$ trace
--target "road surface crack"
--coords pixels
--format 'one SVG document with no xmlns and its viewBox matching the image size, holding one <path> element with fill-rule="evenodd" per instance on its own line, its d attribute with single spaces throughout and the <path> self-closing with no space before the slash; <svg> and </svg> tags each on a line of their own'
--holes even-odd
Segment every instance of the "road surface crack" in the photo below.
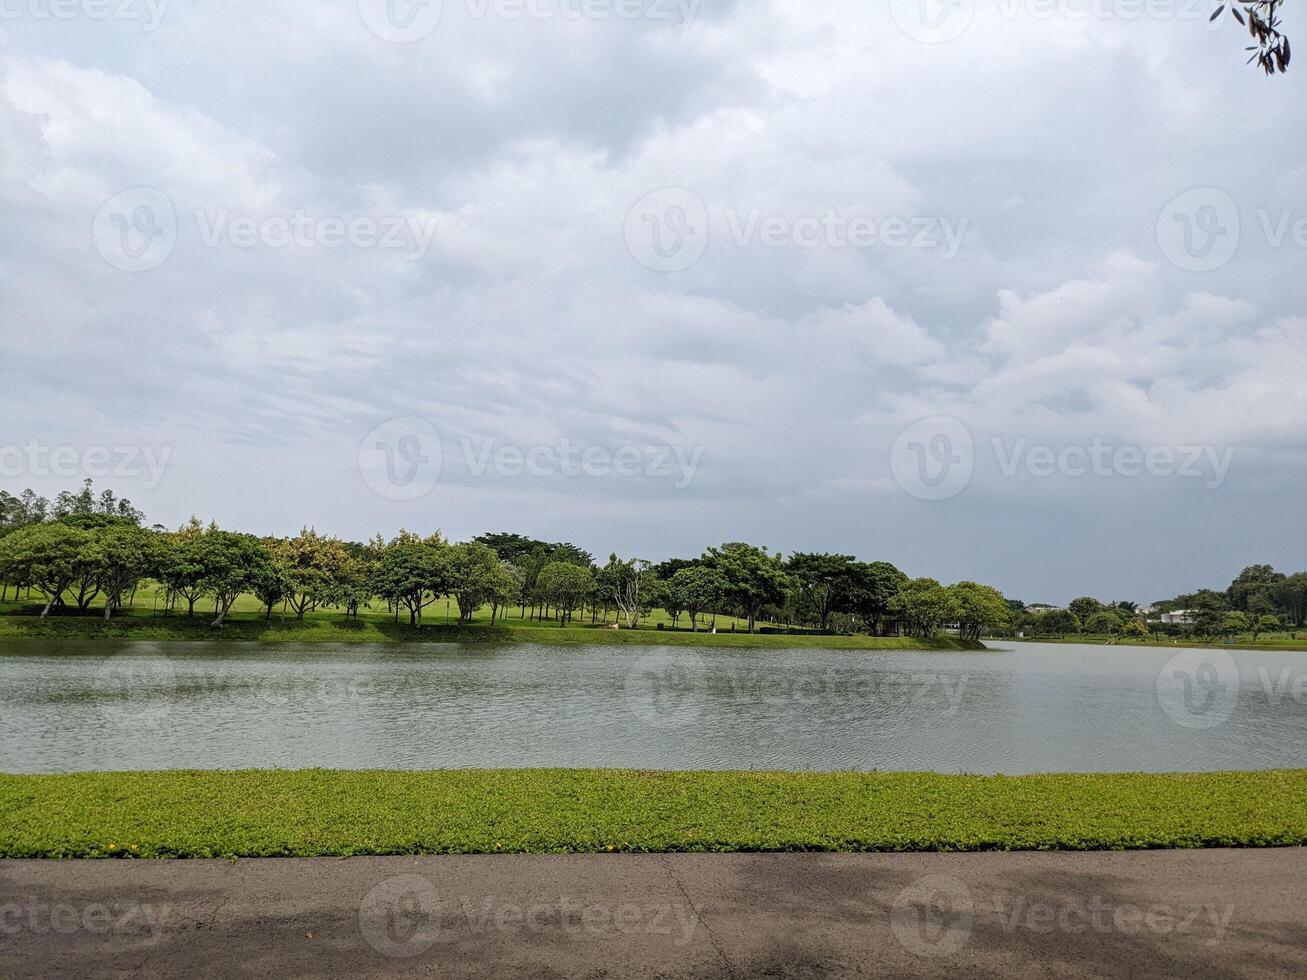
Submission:
<svg viewBox="0 0 1307 980">
<path fill-rule="evenodd" d="M 703 927 L 711 945 L 725 965 L 728 975 L 734 977 L 738 975 L 734 965 L 726 954 L 724 946 L 714 934 L 703 913 L 691 898 L 682 881 L 673 869 L 672 863 L 669 855 L 661 855 L 660 859 L 668 874 L 694 915 L 696 921 Z"/>
</svg>

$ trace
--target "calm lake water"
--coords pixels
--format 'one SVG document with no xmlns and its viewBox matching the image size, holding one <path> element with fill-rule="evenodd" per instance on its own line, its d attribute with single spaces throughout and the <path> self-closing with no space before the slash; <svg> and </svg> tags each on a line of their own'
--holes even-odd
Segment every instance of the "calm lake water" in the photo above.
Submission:
<svg viewBox="0 0 1307 980">
<path fill-rule="evenodd" d="M 0 771 L 21 772 L 182 768 L 295 768 L 602 767 L 663 769 L 930 770 L 943 772 L 1154 771 L 1307 767 L 1307 654 L 1027 644 L 968 653 L 457 645 L 271 645 L 220 643 L 54 643 L 42 641 L 0 645 Z"/>
</svg>

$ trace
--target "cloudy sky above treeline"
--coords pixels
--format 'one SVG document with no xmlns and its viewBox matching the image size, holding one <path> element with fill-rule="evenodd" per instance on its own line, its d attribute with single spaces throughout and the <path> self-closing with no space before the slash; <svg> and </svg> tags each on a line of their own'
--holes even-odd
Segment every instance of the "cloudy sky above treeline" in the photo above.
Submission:
<svg viewBox="0 0 1307 980">
<path fill-rule="evenodd" d="M 3 489 L 56 492 L 91 474 L 171 527 L 194 513 L 234 529 L 286 534 L 306 525 L 356 539 L 405 527 L 459 538 L 504 529 L 655 560 L 730 540 L 891 560 L 911 574 L 986 581 L 1032 603 L 1087 594 L 1144 601 L 1228 581 L 1247 563 L 1307 569 L 1307 69 L 1270 80 L 1243 63 L 1244 36 L 1204 0 L 959 1 L 447 0 L 442 3 L 84 0 L 55 14 L 48 0 L 11 0 L 0 16 L 0 400 Z M 1307 41 L 1307 21 L 1290 9 L 1288 26 Z"/>
</svg>

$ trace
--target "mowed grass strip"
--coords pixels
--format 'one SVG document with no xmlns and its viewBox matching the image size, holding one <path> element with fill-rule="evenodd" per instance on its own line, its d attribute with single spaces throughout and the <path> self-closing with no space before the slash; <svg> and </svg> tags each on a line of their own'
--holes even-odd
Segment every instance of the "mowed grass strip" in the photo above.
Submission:
<svg viewBox="0 0 1307 980">
<path fill-rule="evenodd" d="M 6 640 L 37 640 L 236 641 L 271 643 L 424 643 L 531 643 L 555 646 L 594 645 L 637 645 L 760 648 L 822 648 L 880 650 L 981 650 L 984 644 L 951 636 L 938 636 L 931 639 L 837 635 L 704 632 L 665 629 L 615 630 L 586 626 L 517 625 L 521 620 L 491 627 L 486 623 L 463 625 L 434 624 L 418 626 L 396 624 L 381 616 L 347 621 L 338 615 L 320 614 L 302 621 L 266 621 L 260 618 L 228 620 L 221 628 L 210 627 L 208 618 L 125 616 L 106 621 L 99 617 L 54 617 L 44 620 L 31 616 L 0 616 L 0 645 Z"/>
<path fill-rule="evenodd" d="M 401 772 L 387 771 L 248 771 L 189 771 L 0 776 L 0 856 L 13 858 L 242 857 L 468 853 L 521 853 L 1007 850 L 1307 845 L 1307 770 L 1198 774 L 1071 774 L 995 777 L 902 773 L 783 773 L 526 770 Z"/>
</svg>

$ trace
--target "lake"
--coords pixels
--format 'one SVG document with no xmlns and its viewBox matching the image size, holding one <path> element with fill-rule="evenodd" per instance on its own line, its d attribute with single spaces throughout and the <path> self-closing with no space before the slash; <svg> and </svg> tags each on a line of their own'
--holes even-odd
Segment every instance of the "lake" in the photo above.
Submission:
<svg viewBox="0 0 1307 980">
<path fill-rule="evenodd" d="M 1307 767 L 1307 654 L 1035 644 L 993 644 L 989 652 L 762 650 L 666 647 L 421 644 L 353 645 L 25 641 L 0 644 L 0 770 L 15 773 L 178 768 L 305 768 L 589 767 L 667 769 L 909 770 L 1016 774 L 1043 771 L 1186 771 Z"/>
</svg>

